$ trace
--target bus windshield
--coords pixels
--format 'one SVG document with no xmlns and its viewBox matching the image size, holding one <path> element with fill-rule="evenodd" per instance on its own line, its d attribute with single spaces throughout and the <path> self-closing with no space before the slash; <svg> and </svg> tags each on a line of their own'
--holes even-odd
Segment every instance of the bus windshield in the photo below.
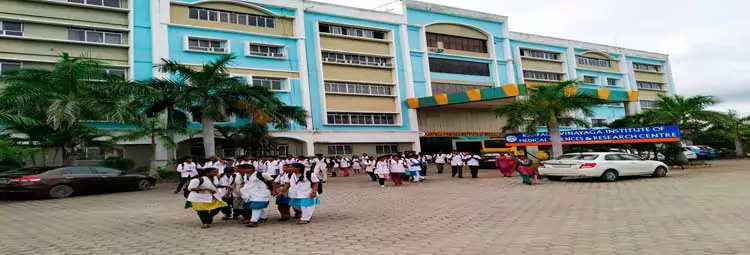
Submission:
<svg viewBox="0 0 750 255">
<path fill-rule="evenodd" d="M 506 148 L 504 141 L 504 139 L 493 139 L 489 140 L 484 140 L 484 148 Z"/>
</svg>

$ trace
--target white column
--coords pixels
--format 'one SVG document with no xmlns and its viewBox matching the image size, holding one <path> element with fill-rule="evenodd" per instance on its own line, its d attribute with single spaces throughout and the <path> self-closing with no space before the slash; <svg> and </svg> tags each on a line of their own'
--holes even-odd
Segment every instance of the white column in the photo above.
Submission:
<svg viewBox="0 0 750 255">
<path fill-rule="evenodd" d="M 566 72 L 566 75 L 569 75 L 568 79 L 575 80 L 579 79 L 578 75 L 577 74 L 577 63 L 574 49 L 571 47 L 567 47 L 566 52 L 566 62 L 563 66 L 564 72 Z"/>
<path fill-rule="evenodd" d="M 430 71 L 429 64 L 429 57 L 428 55 L 429 51 L 427 46 L 426 37 L 426 27 L 423 26 L 420 30 L 420 45 L 422 53 L 423 53 L 422 60 L 423 69 L 425 81 L 425 96 L 432 96 L 432 88 Z"/>
<path fill-rule="evenodd" d="M 518 68 L 519 81 L 516 81 L 520 84 L 525 84 L 525 79 L 523 75 L 523 66 L 520 55 L 520 47 L 517 46 L 513 48 L 513 51 L 517 53 L 513 58 L 513 61 Z"/>
<path fill-rule="evenodd" d="M 170 18 L 170 0 L 155 0 L 151 2 L 151 17 L 152 45 L 152 60 L 153 64 L 157 64 L 161 63 L 161 59 L 169 59 L 168 26 Z M 168 78 L 167 74 L 159 72 L 155 67 L 153 73 L 154 78 Z M 178 40 L 182 38 L 174 38 Z"/>
<path fill-rule="evenodd" d="M 314 156 L 315 154 L 315 143 L 313 139 L 308 139 L 310 140 L 306 140 L 305 143 L 306 156 Z"/>
<path fill-rule="evenodd" d="M 413 79 L 412 66 L 410 55 L 409 43 L 407 38 L 408 34 L 408 28 L 405 23 L 400 25 L 400 42 L 402 46 L 401 50 L 404 66 L 404 73 L 407 98 L 411 98 L 415 97 L 415 91 Z M 415 109 L 408 108 L 408 116 L 410 124 L 410 131 L 418 131 L 418 126 L 417 113 Z M 398 104 L 401 106 L 403 99 L 399 99 Z M 406 22 L 406 17 L 404 14 L 404 22 Z"/>
<path fill-rule="evenodd" d="M 490 55 L 491 60 L 490 64 L 492 65 L 492 69 L 494 73 L 495 77 L 494 82 L 495 80 L 495 86 L 501 86 L 501 75 L 499 71 L 497 60 L 497 47 L 495 46 L 495 42 L 496 42 L 494 37 L 492 34 L 488 34 L 488 42 L 489 46 L 488 50 Z"/>
<path fill-rule="evenodd" d="M 133 81 L 134 77 L 134 29 L 134 5 L 133 1 L 127 1 L 129 11 L 128 15 L 128 19 L 129 23 L 128 28 L 130 32 L 128 34 L 128 45 L 129 43 L 128 52 L 128 78 Z"/>
<path fill-rule="evenodd" d="M 511 51 L 510 41 L 507 37 L 503 41 L 503 47 L 505 59 L 504 60 L 506 63 L 506 70 L 508 77 L 509 84 L 510 83 L 516 83 L 515 72 L 515 67 L 512 56 Z M 503 36 L 508 36 L 507 34 Z"/>
<path fill-rule="evenodd" d="M 311 101 L 309 89 L 309 78 L 307 62 L 305 33 L 304 22 L 304 9 L 301 3 L 296 10 L 295 15 L 294 32 L 296 37 L 298 38 L 297 43 L 300 87 L 302 94 L 302 107 L 308 114 L 306 121 L 306 130 L 312 130 L 313 126 L 312 120 Z"/>
<path fill-rule="evenodd" d="M 671 60 L 667 59 L 664 66 L 664 74 L 666 78 L 668 93 L 668 95 L 675 95 L 676 93 L 676 89 L 675 84 L 673 78 L 670 61 Z"/>
</svg>

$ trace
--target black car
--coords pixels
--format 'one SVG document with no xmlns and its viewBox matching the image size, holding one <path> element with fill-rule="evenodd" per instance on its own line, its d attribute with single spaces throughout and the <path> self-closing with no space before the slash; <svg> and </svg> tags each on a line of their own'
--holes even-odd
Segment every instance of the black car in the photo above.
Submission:
<svg viewBox="0 0 750 255">
<path fill-rule="evenodd" d="M 497 168 L 496 163 L 496 157 L 500 155 L 500 153 L 485 153 L 481 154 L 480 168 L 483 169 L 492 169 Z"/>
<path fill-rule="evenodd" d="M 35 167 L 10 170 L 0 173 L 0 195 L 25 194 L 37 196 L 56 198 L 64 198 L 76 194 L 108 192 L 130 190 L 148 190 L 155 184 L 156 179 L 142 173 L 127 173 L 117 169 L 95 166 L 71 166 L 69 167 Z"/>
</svg>

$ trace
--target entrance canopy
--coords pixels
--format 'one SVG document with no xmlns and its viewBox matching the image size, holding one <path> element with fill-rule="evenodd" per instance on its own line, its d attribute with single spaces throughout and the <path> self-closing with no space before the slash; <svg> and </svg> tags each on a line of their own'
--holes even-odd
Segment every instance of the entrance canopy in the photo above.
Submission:
<svg viewBox="0 0 750 255">
<path fill-rule="evenodd" d="M 500 104 L 514 97 L 528 95 L 527 86 L 533 85 L 515 84 L 508 84 L 498 87 L 490 87 L 482 89 L 472 89 L 461 92 L 436 94 L 432 96 L 417 98 L 411 98 L 405 99 L 410 109 L 466 104 L 479 107 L 483 106 L 491 108 Z M 593 86 L 580 85 L 582 86 L 571 87 L 566 93 L 566 95 L 573 95 L 579 93 L 591 94 L 614 103 L 617 102 L 633 102 L 638 100 L 639 92 L 615 88 L 600 88 Z"/>
</svg>

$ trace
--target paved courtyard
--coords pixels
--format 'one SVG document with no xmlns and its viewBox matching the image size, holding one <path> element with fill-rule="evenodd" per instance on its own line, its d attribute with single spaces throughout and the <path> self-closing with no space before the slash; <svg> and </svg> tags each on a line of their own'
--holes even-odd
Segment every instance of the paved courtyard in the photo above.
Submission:
<svg viewBox="0 0 750 255">
<path fill-rule="evenodd" d="M 367 181 L 365 175 L 346 178 L 331 178 L 323 196 L 323 204 L 316 212 L 312 224 L 301 226 L 273 221 L 255 229 L 244 228 L 233 221 L 220 221 L 211 229 L 200 229 L 198 219 L 192 211 L 182 209 L 183 197 L 171 193 L 172 184 L 151 191 L 85 196 L 60 200 L 0 201 L 0 254 L 462 254 L 750 254 L 750 172 L 745 161 L 715 161 L 716 167 L 673 172 L 666 178 L 635 178 L 613 183 L 602 183 L 590 180 L 547 182 L 531 187 L 522 185 L 518 178 L 501 178 L 493 171 L 482 171 L 480 180 L 432 177 L 424 184 L 382 188 Z M 279 217 L 273 205 L 269 211 L 272 221 Z"/>
</svg>

